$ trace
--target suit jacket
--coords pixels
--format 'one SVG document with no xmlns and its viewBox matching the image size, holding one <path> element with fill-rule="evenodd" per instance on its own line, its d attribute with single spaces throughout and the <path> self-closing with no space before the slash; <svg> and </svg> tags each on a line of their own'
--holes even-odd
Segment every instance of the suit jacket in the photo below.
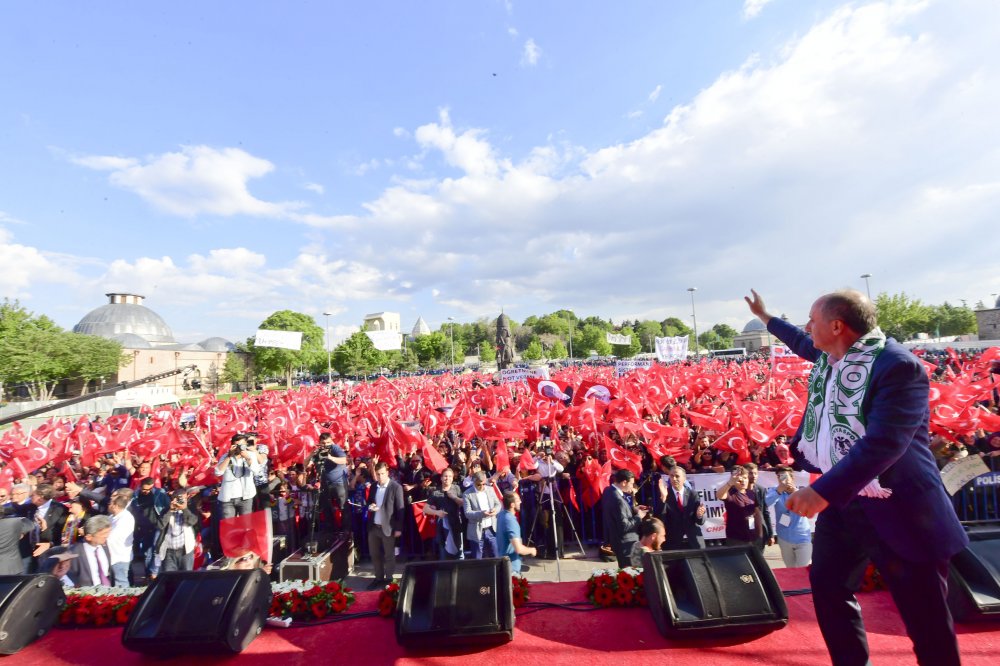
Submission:
<svg viewBox="0 0 1000 666">
<path fill-rule="evenodd" d="M 888 339 L 883 351 L 872 364 L 871 377 L 861 408 L 866 420 L 866 433 L 837 464 L 813 483 L 812 488 L 834 507 L 842 508 L 857 501 L 879 536 L 897 555 L 916 561 L 945 560 L 964 548 L 968 539 L 942 483 L 929 443 L 929 380 L 925 369 L 916 357 L 893 339 Z M 804 331 L 774 316 L 768 324 L 768 330 L 802 358 L 814 361 L 821 355 Z M 876 477 L 882 487 L 892 490 L 891 497 L 883 499 L 858 496 L 858 492 Z M 793 455 L 804 468 L 817 472 L 805 459 L 798 447 L 802 426 L 793 439 Z"/>
<path fill-rule="evenodd" d="M 61 537 L 64 525 L 69 511 L 60 503 L 54 500 L 50 502 L 48 509 L 43 517 L 46 523 L 46 529 L 39 532 L 38 541 L 51 543 L 55 545 L 61 544 Z"/>
<path fill-rule="evenodd" d="M 393 532 L 402 532 L 404 513 L 404 495 L 402 487 L 398 482 L 390 479 L 385 491 L 381 508 L 383 513 L 382 518 L 382 531 L 385 536 L 392 536 Z M 368 490 L 366 501 L 369 505 L 376 502 L 378 485 L 373 483 Z M 369 513 L 369 529 L 374 529 L 378 526 L 374 522 L 374 514 Z"/>
<path fill-rule="evenodd" d="M 682 488 L 681 495 L 683 502 L 682 507 L 678 507 L 675 489 L 671 485 L 668 490 L 668 494 L 660 517 L 664 524 L 666 533 L 666 540 L 661 548 L 663 550 L 692 549 L 705 548 L 705 541 L 699 526 L 705 523 L 706 517 L 697 518 L 696 512 L 702 505 L 699 495 L 689 488 Z"/>
<path fill-rule="evenodd" d="M 605 536 L 616 555 L 627 556 L 634 542 L 638 541 L 638 533 L 637 529 L 640 521 L 639 517 L 612 483 L 602 492 L 601 505 Z"/>
<path fill-rule="evenodd" d="M 100 584 L 100 581 L 93 580 L 84 548 L 85 543 L 81 541 L 69 547 L 67 551 L 78 555 L 78 557 L 70 561 L 70 568 L 66 575 L 73 583 L 75 587 L 87 587 Z M 111 576 L 110 566 L 111 558 L 109 548 L 105 545 L 101 546 L 105 555 L 108 569 L 104 572 L 110 580 Z"/>
<path fill-rule="evenodd" d="M 483 489 L 487 499 L 487 504 L 484 508 L 480 505 L 476 490 L 474 486 L 464 493 L 464 513 L 468 521 L 467 537 L 478 542 L 482 537 L 483 529 L 482 524 L 485 512 L 491 510 L 495 511 L 494 520 L 494 531 L 496 527 L 496 523 L 501 506 L 493 488 L 488 485 Z"/>
<path fill-rule="evenodd" d="M 0 575 L 19 575 L 25 573 L 20 548 L 20 542 L 29 540 L 24 536 L 31 532 L 34 526 L 30 520 L 21 517 L 13 516 L 0 519 Z"/>
</svg>

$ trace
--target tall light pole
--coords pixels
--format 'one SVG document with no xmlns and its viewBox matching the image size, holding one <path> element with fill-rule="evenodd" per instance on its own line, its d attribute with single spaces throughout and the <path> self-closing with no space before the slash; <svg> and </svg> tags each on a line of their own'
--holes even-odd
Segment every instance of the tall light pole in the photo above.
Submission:
<svg viewBox="0 0 1000 666">
<path fill-rule="evenodd" d="M 451 361 L 452 373 L 455 374 L 455 364 L 454 343 L 453 326 L 455 321 L 453 317 L 449 316 L 448 318 L 450 330 L 451 346 Z"/>
<path fill-rule="evenodd" d="M 568 351 L 570 362 L 573 358 L 572 337 L 574 330 L 573 312 L 571 308 L 567 308 L 567 312 L 569 313 L 567 317 L 568 323 Z"/>
<path fill-rule="evenodd" d="M 871 301 L 870 285 L 869 280 L 873 275 L 869 273 L 863 273 L 860 277 L 865 280 L 867 296 Z"/>
<path fill-rule="evenodd" d="M 692 313 L 694 332 L 695 350 L 696 356 L 696 360 L 700 359 L 700 353 L 698 343 L 697 321 L 696 316 L 694 294 L 698 287 L 690 287 L 686 290 L 691 293 Z"/>
<path fill-rule="evenodd" d="M 332 359 L 330 335 L 330 316 L 334 313 L 328 312 L 323 312 L 326 319 L 326 345 L 328 360 L 328 370 L 327 374 L 328 384 L 327 382 L 328 393 L 330 393 L 332 386 Z"/>
</svg>

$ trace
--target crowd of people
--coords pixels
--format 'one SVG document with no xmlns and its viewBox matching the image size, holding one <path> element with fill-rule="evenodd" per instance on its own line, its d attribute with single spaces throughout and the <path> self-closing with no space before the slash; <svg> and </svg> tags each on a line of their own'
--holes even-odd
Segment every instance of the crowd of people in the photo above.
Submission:
<svg viewBox="0 0 1000 666">
<path fill-rule="evenodd" d="M 318 386 L 222 401 L 211 398 L 178 411 L 64 422 L 55 419 L 29 433 L 15 427 L 0 442 L 0 502 L 5 517 L 0 538 L 0 570 L 11 573 L 54 570 L 68 585 L 143 585 L 163 571 L 199 569 L 225 559 L 219 522 L 258 511 L 271 511 L 274 534 L 284 539 L 283 554 L 300 548 L 318 533 L 346 531 L 375 567 L 374 588 L 392 578 L 400 548 L 408 557 L 441 559 L 509 555 L 519 568 L 523 555 L 560 556 L 567 534 L 589 516 L 592 538 L 604 542 L 620 565 L 639 562 L 642 548 L 702 548 L 705 508 L 686 477 L 691 474 L 724 473 L 731 477 L 717 492 L 725 506 L 727 543 L 779 544 L 788 566 L 809 563 L 812 523 L 788 509 L 787 500 L 797 489 L 790 471 L 796 465 L 787 439 L 797 431 L 806 387 L 804 375 L 781 375 L 764 359 L 657 365 L 615 378 L 610 368 L 565 368 L 552 375 L 557 397 L 537 380 L 507 384 L 487 375 L 421 377 L 333 387 Z M 993 349 L 984 354 L 926 357 L 925 364 L 937 385 L 964 389 L 947 391 L 933 446 L 941 459 L 974 453 L 1000 457 L 996 388 L 989 384 L 998 354 Z M 755 482 L 759 469 L 779 472 L 779 487 L 766 490 Z M 30 469 L 23 450 L 44 446 L 40 466 Z M 623 534 L 614 532 L 625 512 L 638 517 Z M 604 401 L 584 396 L 596 385 L 605 386 Z M 612 517 L 608 492 L 622 500 Z"/>
</svg>

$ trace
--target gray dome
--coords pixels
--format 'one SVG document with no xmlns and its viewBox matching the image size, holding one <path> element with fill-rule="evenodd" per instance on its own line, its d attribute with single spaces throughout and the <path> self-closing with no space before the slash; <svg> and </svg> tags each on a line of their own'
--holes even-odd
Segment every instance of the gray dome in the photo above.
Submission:
<svg viewBox="0 0 1000 666">
<path fill-rule="evenodd" d="M 211 337 L 199 343 L 197 345 L 206 351 L 215 352 L 225 352 L 234 351 L 236 348 L 234 344 L 224 338 L 218 337 Z"/>
<path fill-rule="evenodd" d="M 766 330 L 766 326 L 758 319 L 754 318 L 747 323 L 744 327 L 742 333 L 751 333 Z"/>
<path fill-rule="evenodd" d="M 110 336 L 110 339 L 118 341 L 124 349 L 147 349 L 152 348 L 150 342 L 136 334 L 132 333 L 123 333 Z"/>
<path fill-rule="evenodd" d="M 73 328 L 73 332 L 99 336 L 107 338 L 125 334 L 133 334 L 150 343 L 173 343 L 174 339 L 171 331 L 163 319 L 153 311 L 141 304 L 143 297 L 129 294 L 107 294 L 111 302 L 93 310 L 83 317 Z"/>
<path fill-rule="evenodd" d="M 995 303 L 994 307 L 996 308 L 1000 308 L 1000 295 L 998 295 L 998 297 Z"/>
</svg>

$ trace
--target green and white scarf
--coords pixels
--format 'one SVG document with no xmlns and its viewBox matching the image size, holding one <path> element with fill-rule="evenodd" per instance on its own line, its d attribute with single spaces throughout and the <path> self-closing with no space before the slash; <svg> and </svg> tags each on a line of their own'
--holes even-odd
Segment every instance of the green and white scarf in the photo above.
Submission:
<svg viewBox="0 0 1000 666">
<path fill-rule="evenodd" d="M 861 408 L 871 379 L 873 363 L 885 347 L 886 337 L 878 326 L 854 343 L 834 369 L 832 399 L 827 405 L 827 376 L 831 366 L 827 353 L 822 353 L 812 369 L 809 379 L 808 398 L 803 417 L 803 427 L 800 448 L 808 461 L 826 473 L 849 453 L 850 448 L 866 433 L 866 420 Z M 892 490 L 880 487 L 877 479 L 873 479 L 858 493 L 867 497 L 888 498 Z M 821 418 L 827 418 L 829 436 L 827 441 L 819 442 Z"/>
</svg>

